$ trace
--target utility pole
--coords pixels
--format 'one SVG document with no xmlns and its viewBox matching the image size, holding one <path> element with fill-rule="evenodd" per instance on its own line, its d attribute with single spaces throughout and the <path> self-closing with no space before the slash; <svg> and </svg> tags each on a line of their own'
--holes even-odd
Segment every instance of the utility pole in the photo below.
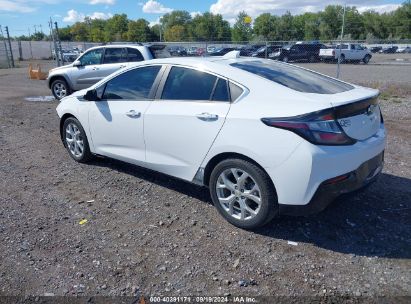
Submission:
<svg viewBox="0 0 411 304">
<path fill-rule="evenodd" d="M 63 50 L 62 49 L 61 42 L 59 38 L 58 26 L 57 22 L 54 22 L 55 26 L 56 34 L 56 40 L 58 44 L 59 52 L 60 50 L 62 64 L 64 64 Z"/>
<path fill-rule="evenodd" d="M 340 39 L 339 52 L 337 62 L 337 73 L 336 78 L 338 79 L 340 75 L 340 70 L 341 52 L 343 40 L 344 30 L 345 25 L 345 21 L 346 5 L 344 4 L 342 19 L 341 35 Z"/>
<path fill-rule="evenodd" d="M 54 50 L 54 54 L 56 61 L 57 67 L 60 66 L 59 54 L 58 53 L 57 45 L 54 33 L 53 26 L 53 22 L 50 16 L 49 26 L 50 28 L 50 34 L 53 41 Z"/>
<path fill-rule="evenodd" d="M 11 67 L 13 68 L 15 67 L 14 62 L 13 54 L 11 46 L 11 42 L 10 39 L 8 26 L 6 26 L 5 29 L 6 33 L 9 46 L 10 51 Z"/>
<path fill-rule="evenodd" d="M 30 49 L 31 59 L 33 59 L 32 47 L 31 42 L 31 35 L 30 28 L 28 28 L 29 38 L 29 45 Z"/>
</svg>

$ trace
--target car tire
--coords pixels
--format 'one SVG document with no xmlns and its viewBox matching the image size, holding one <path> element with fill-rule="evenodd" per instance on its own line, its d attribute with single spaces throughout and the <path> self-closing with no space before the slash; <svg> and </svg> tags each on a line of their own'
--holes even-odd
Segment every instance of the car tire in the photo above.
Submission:
<svg viewBox="0 0 411 304">
<path fill-rule="evenodd" d="M 313 63 L 317 61 L 315 56 L 313 55 L 310 56 L 308 61 L 311 63 Z"/>
<path fill-rule="evenodd" d="M 338 62 L 338 59 L 340 64 L 344 64 L 346 62 L 345 57 L 344 53 L 343 55 L 342 53 L 341 56 L 338 58 L 337 59 Z"/>
<path fill-rule="evenodd" d="M 63 79 L 60 78 L 53 81 L 50 87 L 54 97 L 58 100 L 60 100 L 65 97 L 71 94 L 71 92 L 70 88 L 67 83 L 64 79 Z"/>
<path fill-rule="evenodd" d="M 287 63 L 289 60 L 288 56 L 284 56 L 282 59 L 282 61 Z"/>
<path fill-rule="evenodd" d="M 69 117 L 64 121 L 63 125 L 62 134 L 62 138 L 65 146 L 70 156 L 76 161 L 81 163 L 85 163 L 89 161 L 93 158 L 93 154 L 90 151 L 89 145 L 86 134 L 82 126 L 78 120 L 73 117 Z"/>
<path fill-rule="evenodd" d="M 278 206 L 276 193 L 270 178 L 265 171 L 256 165 L 248 161 L 241 159 L 226 159 L 217 164 L 211 173 L 210 178 L 209 187 L 212 200 L 219 213 L 229 222 L 235 226 L 244 229 L 255 229 L 263 226 L 269 223 L 278 213 Z"/>
<path fill-rule="evenodd" d="M 364 64 L 368 64 L 371 58 L 371 56 L 370 55 L 366 55 L 363 59 L 364 60 L 362 60 Z"/>
</svg>

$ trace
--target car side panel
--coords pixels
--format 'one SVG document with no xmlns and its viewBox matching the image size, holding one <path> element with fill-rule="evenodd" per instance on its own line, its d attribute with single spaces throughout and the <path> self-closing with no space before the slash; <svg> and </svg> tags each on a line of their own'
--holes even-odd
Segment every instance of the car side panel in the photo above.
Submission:
<svg viewBox="0 0 411 304">
<path fill-rule="evenodd" d="M 61 100 L 56 110 L 58 115 L 60 119 L 66 114 L 74 116 L 81 124 L 86 134 L 87 138 L 89 142 L 90 150 L 93 154 L 95 152 L 91 134 L 89 130 L 88 115 L 88 109 L 90 105 L 90 102 L 83 100 L 79 100 L 76 98 L 70 96 L 65 98 Z"/>
</svg>

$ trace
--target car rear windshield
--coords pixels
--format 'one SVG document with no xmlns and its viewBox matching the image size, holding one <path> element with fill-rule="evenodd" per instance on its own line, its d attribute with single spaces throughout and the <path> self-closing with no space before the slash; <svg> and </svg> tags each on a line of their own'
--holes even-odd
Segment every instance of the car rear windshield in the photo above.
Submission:
<svg viewBox="0 0 411 304">
<path fill-rule="evenodd" d="M 279 62 L 271 61 L 259 61 L 249 61 L 232 63 L 231 66 L 238 68 L 257 75 L 274 82 L 300 92 L 323 94 L 332 94 L 344 92 L 353 89 L 353 86 L 329 77 L 297 67 Z"/>
</svg>

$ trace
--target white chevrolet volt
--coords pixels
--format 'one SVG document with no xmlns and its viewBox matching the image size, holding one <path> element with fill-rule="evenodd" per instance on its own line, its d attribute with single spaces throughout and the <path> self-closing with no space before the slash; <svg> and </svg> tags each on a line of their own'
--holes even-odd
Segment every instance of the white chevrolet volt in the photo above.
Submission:
<svg viewBox="0 0 411 304">
<path fill-rule="evenodd" d="M 219 212 L 231 223 L 241 228 L 252 229 L 263 225 L 279 214 L 307 215 L 322 210 L 338 196 L 364 187 L 374 181 L 382 169 L 386 134 L 377 100 L 379 91 L 347 83 L 297 66 L 270 60 L 251 58 L 238 58 L 238 52 L 223 57 L 203 58 L 167 58 L 136 63 L 107 77 L 91 87 L 64 98 L 58 106 L 61 138 L 71 157 L 78 162 L 86 162 L 96 155 L 106 156 L 147 168 L 208 187 L 214 204 Z"/>
</svg>

